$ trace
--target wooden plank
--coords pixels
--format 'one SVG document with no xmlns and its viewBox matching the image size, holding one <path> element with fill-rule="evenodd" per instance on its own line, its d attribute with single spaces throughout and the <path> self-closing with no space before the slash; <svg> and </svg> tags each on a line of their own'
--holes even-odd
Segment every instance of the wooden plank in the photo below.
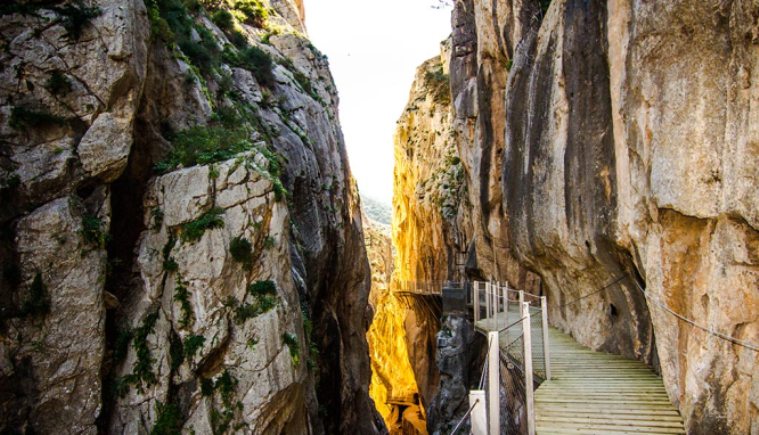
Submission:
<svg viewBox="0 0 759 435">
<path fill-rule="evenodd" d="M 519 366 L 537 374 L 543 380 L 546 376 L 546 359 L 550 364 L 550 380 L 544 381 L 534 393 L 532 400 L 526 401 L 534 404 L 535 431 L 540 434 L 641 434 L 646 433 L 685 434 L 682 418 L 670 400 L 662 380 L 646 364 L 618 355 L 594 351 L 579 344 L 569 336 L 554 328 L 544 327 L 542 316 L 535 308 L 526 303 L 513 307 L 510 303 L 504 311 L 515 314 L 508 317 L 515 319 L 525 317 L 525 312 L 529 312 L 532 318 L 517 324 L 500 334 L 499 343 L 505 356 Z M 480 328 L 502 328 L 508 325 L 500 319 L 484 319 L 477 323 Z M 525 355 L 524 338 L 517 340 L 525 331 L 537 331 L 527 339 L 536 355 Z"/>
</svg>

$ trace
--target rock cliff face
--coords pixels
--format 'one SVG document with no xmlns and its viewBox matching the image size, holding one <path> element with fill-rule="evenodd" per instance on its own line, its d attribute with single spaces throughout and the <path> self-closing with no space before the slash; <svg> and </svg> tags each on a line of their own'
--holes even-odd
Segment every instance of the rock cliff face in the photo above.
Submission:
<svg viewBox="0 0 759 435">
<path fill-rule="evenodd" d="M 352 181 L 336 111 L 337 97 L 326 60 L 304 36 L 303 4 L 289 0 L 257 1 L 101 0 L 84 2 L 16 2 L 0 7 L 0 141 L 0 206 L 2 279 L 0 283 L 0 427 L 4 431 L 32 431 L 40 433 L 168 433 L 180 429 L 202 433 L 241 431 L 267 433 L 380 432 L 383 426 L 368 396 L 370 370 L 365 336 L 369 278 L 356 189 Z"/>
<path fill-rule="evenodd" d="M 459 276 L 458 262 L 467 248 L 456 226 L 461 219 L 459 203 L 463 193 L 463 169 L 452 140 L 448 67 L 445 54 L 427 61 L 418 68 L 407 106 L 398 122 L 395 138 L 395 157 L 393 211 L 393 245 L 396 251 L 393 285 L 399 289 L 421 285 L 436 285 Z M 436 336 L 440 320 L 440 307 L 431 299 L 408 297 L 404 316 L 406 345 L 423 404 L 428 407 L 438 389 L 439 373 L 435 364 Z"/>
<path fill-rule="evenodd" d="M 396 265 L 395 278 L 399 281 L 442 281 L 457 273 L 456 260 L 466 245 L 464 241 L 459 241 L 455 226 L 463 190 L 463 169 L 456 150 L 451 128 L 450 96 L 447 54 L 445 50 L 441 56 L 428 60 L 418 68 L 409 97 L 409 101 L 397 124 L 395 139 L 395 157 L 393 211 L 393 243 L 396 250 Z"/>
<path fill-rule="evenodd" d="M 757 353 L 706 331 L 710 330 L 753 343 L 759 342 L 759 259 L 756 188 L 759 183 L 754 112 L 758 9 L 750 1 L 714 2 L 683 0 L 670 2 L 606 1 L 461 1 L 455 2 L 450 54 L 452 138 L 465 169 L 466 201 L 459 202 L 463 218 L 457 225 L 468 245 L 467 275 L 507 279 L 513 285 L 548 294 L 550 321 L 589 346 L 643 360 L 661 372 L 671 399 L 679 408 L 690 433 L 753 433 L 759 429 Z M 439 260 L 424 270 L 442 269 L 449 263 Z M 426 136 L 414 134 L 406 142 L 418 143 Z M 426 153 L 422 142 L 408 154 Z M 444 235 L 440 247 L 456 240 Z M 675 312 L 698 325 L 676 318 Z"/>
<path fill-rule="evenodd" d="M 404 321 L 407 314 L 407 307 L 403 300 L 393 293 L 391 286 L 391 279 L 394 265 L 389 228 L 367 219 L 365 223 L 366 244 L 372 272 L 372 285 L 369 302 L 373 313 L 373 319 L 367 334 L 372 365 L 372 375 L 370 387 L 370 394 L 378 411 L 382 415 L 390 434 L 403 434 L 426 433 L 423 411 L 419 405 L 417 384 L 414 371 L 409 360 Z"/>
</svg>

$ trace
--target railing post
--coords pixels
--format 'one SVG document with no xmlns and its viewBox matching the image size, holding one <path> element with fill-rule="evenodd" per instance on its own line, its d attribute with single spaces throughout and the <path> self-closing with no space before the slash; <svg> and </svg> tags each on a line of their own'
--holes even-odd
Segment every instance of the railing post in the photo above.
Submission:
<svg viewBox="0 0 759 435">
<path fill-rule="evenodd" d="M 499 435 L 500 431 L 500 403 L 499 398 L 500 380 L 499 333 L 497 331 L 488 333 L 489 352 L 488 355 L 488 404 L 489 430 L 489 435 Z"/>
<path fill-rule="evenodd" d="M 509 309 L 509 285 L 507 280 L 506 285 L 504 291 L 504 307 L 505 317 L 506 321 L 505 322 L 507 326 L 509 323 L 508 319 Z"/>
<path fill-rule="evenodd" d="M 533 378 L 533 371 L 531 335 L 531 321 L 528 303 L 522 303 L 521 306 L 523 337 L 523 355 L 525 382 L 526 415 L 528 435 L 535 435 L 534 405 Z M 521 291 L 519 296 L 522 296 Z"/>
<path fill-rule="evenodd" d="M 491 285 L 490 281 L 489 281 L 485 283 L 485 296 L 486 314 L 486 318 L 492 318 L 491 305 L 491 299 L 490 295 Z"/>
<path fill-rule="evenodd" d="M 481 390 L 471 390 L 469 394 L 469 403 L 472 408 L 470 420 L 471 434 L 476 435 L 487 435 L 487 412 L 485 391 Z"/>
<path fill-rule="evenodd" d="M 548 328 L 547 301 L 546 297 L 542 295 L 541 300 L 541 304 L 542 326 L 544 359 L 546 380 L 551 380 L 551 369 L 550 356 L 549 339 Z"/>
<path fill-rule="evenodd" d="M 524 303 L 524 292 L 525 291 L 521 290 L 519 292 L 519 310 L 521 313 L 522 306 Z"/>
<path fill-rule="evenodd" d="M 480 313 L 480 297 L 479 299 L 480 281 L 473 281 L 473 299 L 474 317 L 474 321 L 477 322 L 479 321 Z"/>
</svg>

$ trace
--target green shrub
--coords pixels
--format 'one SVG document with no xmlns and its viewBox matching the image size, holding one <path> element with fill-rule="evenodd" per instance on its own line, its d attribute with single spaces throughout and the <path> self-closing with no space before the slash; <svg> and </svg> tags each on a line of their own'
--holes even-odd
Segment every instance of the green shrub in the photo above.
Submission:
<svg viewBox="0 0 759 435">
<path fill-rule="evenodd" d="M 132 373 L 121 378 L 115 380 L 116 385 L 115 389 L 118 395 L 122 397 L 126 394 L 131 386 L 137 387 L 140 392 L 144 392 L 143 387 L 153 385 L 158 381 L 152 366 L 155 361 L 152 357 L 147 341 L 148 336 L 153 333 L 158 317 L 158 310 L 146 316 L 141 325 L 132 332 L 133 339 L 132 346 L 136 353 L 136 359 L 132 367 Z"/>
<path fill-rule="evenodd" d="M 264 6 L 260 0 L 239 0 L 235 3 L 234 8 L 242 12 L 245 17 L 244 23 L 260 28 L 265 28 L 269 15 L 268 9 Z"/>
<path fill-rule="evenodd" d="M 298 366 L 300 363 L 300 350 L 297 338 L 297 336 L 291 333 L 284 333 L 282 336 L 283 343 L 288 346 L 293 366 Z"/>
<path fill-rule="evenodd" d="M 188 34 L 187 38 L 181 38 L 178 44 L 183 53 L 190 59 L 191 63 L 197 67 L 204 76 L 208 77 L 218 68 L 221 58 L 221 52 L 214 36 L 208 29 L 202 26 L 194 26 L 195 30 L 200 37 L 200 41 L 194 41 Z"/>
<path fill-rule="evenodd" d="M 184 349 L 183 344 L 180 337 L 176 334 L 172 332 L 170 339 L 169 353 L 171 370 L 174 372 L 180 368 L 185 359 L 184 354 Z"/>
<path fill-rule="evenodd" d="M 235 390 L 238 384 L 238 380 L 231 375 L 229 371 L 225 369 L 215 382 L 210 379 L 205 378 L 201 379 L 201 394 L 204 396 L 212 396 L 217 390 L 221 397 L 224 408 L 221 412 L 214 408 L 211 411 L 211 423 L 213 434 L 225 433 L 229 428 L 235 414 L 235 409 L 239 410 L 243 408 L 240 402 L 233 404 L 232 401 Z"/>
<path fill-rule="evenodd" d="M 305 74 L 300 71 L 296 69 L 293 73 L 294 78 L 303 90 L 311 96 L 317 95 L 312 86 L 309 78 Z"/>
<path fill-rule="evenodd" d="M 227 31 L 232 30 L 234 26 L 234 18 L 230 12 L 225 9 L 220 9 L 213 12 L 211 16 L 212 21 L 218 26 L 220 30 Z"/>
<path fill-rule="evenodd" d="M 234 310 L 236 323 L 241 324 L 247 320 L 258 316 L 267 312 L 276 307 L 278 300 L 277 294 L 261 293 L 254 293 L 254 299 L 252 303 L 246 303 L 240 304 L 235 298 L 230 297 L 224 305 L 231 308 Z M 248 291 L 251 292 L 249 287 Z"/>
<path fill-rule="evenodd" d="M 209 396 L 213 395 L 214 391 L 214 383 L 212 379 L 206 378 L 202 378 L 201 381 L 201 394 L 204 396 Z"/>
<path fill-rule="evenodd" d="M 239 62 L 238 66 L 250 70 L 253 74 L 260 85 L 267 87 L 273 86 L 276 82 L 273 72 L 274 63 L 270 55 L 262 49 L 256 46 L 248 46 L 240 51 L 238 56 Z"/>
<path fill-rule="evenodd" d="M 176 239 L 172 233 L 169 237 L 167 242 L 164 246 L 162 250 L 163 258 L 163 269 L 168 272 L 178 270 L 178 265 L 174 259 L 171 255 L 171 252 L 176 243 Z"/>
<path fill-rule="evenodd" d="M 249 46 L 249 42 L 247 36 L 243 33 L 237 30 L 232 30 L 227 32 L 227 36 L 230 41 L 233 45 L 239 49 L 243 49 L 248 46 Z M 222 60 L 224 60 L 224 55 L 222 52 Z M 236 63 L 228 62 L 227 63 L 234 64 Z"/>
<path fill-rule="evenodd" d="M 82 228 L 81 233 L 86 242 L 102 249 L 104 248 L 109 240 L 109 235 L 103 231 L 103 222 L 98 216 L 90 214 L 85 214 L 82 218 Z"/>
<path fill-rule="evenodd" d="M 232 256 L 235 261 L 242 263 L 247 267 L 250 268 L 252 265 L 253 258 L 252 245 L 250 241 L 243 237 L 236 237 L 231 240 L 229 249 Z"/>
<path fill-rule="evenodd" d="M 247 290 L 248 294 L 256 296 L 272 295 L 276 295 L 276 284 L 269 280 L 264 281 L 257 281 L 256 283 L 250 284 Z"/>
<path fill-rule="evenodd" d="M 14 129 L 19 130 L 27 128 L 31 129 L 55 125 L 59 126 L 64 125 L 66 121 L 64 118 L 42 111 L 33 110 L 22 107 L 12 107 L 9 122 L 9 126 Z"/>
<path fill-rule="evenodd" d="M 182 425 L 182 414 L 177 405 L 172 403 L 164 404 L 157 400 L 156 407 L 157 419 L 149 435 L 177 435 L 181 433 Z"/>
<path fill-rule="evenodd" d="M 154 36 L 170 46 L 178 46 L 194 66 L 198 68 L 204 76 L 208 76 L 219 66 L 220 52 L 214 35 L 204 27 L 196 24 L 188 9 L 196 10 L 197 5 L 193 2 L 184 2 L 180 0 L 145 0 L 148 7 L 148 13 L 151 23 L 151 31 Z M 200 37 L 199 41 L 193 40 L 193 29 Z"/>
<path fill-rule="evenodd" d="M 257 298 L 257 301 L 259 308 L 261 314 L 265 313 L 276 307 L 278 301 L 277 296 L 273 295 L 264 295 Z"/>
<path fill-rule="evenodd" d="M 153 222 L 153 229 L 157 231 L 161 228 L 162 224 L 163 224 L 164 214 L 160 207 L 155 206 L 151 210 L 151 215 Z"/>
<path fill-rule="evenodd" d="M 173 146 L 167 158 L 155 165 L 155 170 L 160 173 L 170 172 L 180 166 L 187 167 L 212 163 L 229 159 L 240 153 L 252 149 L 253 145 L 248 139 L 249 135 L 245 129 L 240 127 L 232 129 L 222 126 L 195 126 L 178 133 L 172 142 Z"/>
<path fill-rule="evenodd" d="M 221 228 L 224 226 L 224 222 L 221 217 L 225 211 L 222 208 L 214 207 L 197 219 L 182 226 L 182 231 L 181 236 L 183 242 L 196 242 L 202 237 L 206 230 Z"/>
<path fill-rule="evenodd" d="M 186 286 L 178 276 L 177 279 L 174 298 L 180 304 L 181 312 L 181 316 L 179 320 L 179 324 L 181 328 L 187 328 L 192 322 L 194 313 L 189 298 L 189 292 Z"/>
<path fill-rule="evenodd" d="M 427 85 L 431 90 L 431 94 L 433 95 L 434 101 L 440 104 L 450 104 L 451 98 L 449 80 L 449 75 L 444 73 L 442 66 L 440 66 L 433 71 L 427 71 L 425 74 L 425 81 Z"/>
<path fill-rule="evenodd" d="M 154 361 L 147 343 L 148 336 L 153 333 L 158 317 L 157 311 L 147 315 L 141 326 L 134 331 L 133 347 L 136 353 L 137 358 L 133 366 L 133 372 L 140 386 L 144 382 L 148 385 L 156 383 L 156 377 L 152 367 Z"/>
<path fill-rule="evenodd" d="M 58 70 L 54 70 L 51 74 L 47 81 L 45 86 L 48 91 L 55 95 L 64 95 L 70 92 L 72 88 L 70 79 L 63 73 Z"/>
<path fill-rule="evenodd" d="M 198 335 L 192 335 L 187 338 L 184 342 L 184 355 L 186 359 L 191 360 L 195 355 L 203 346 L 205 342 L 205 337 Z"/>
</svg>

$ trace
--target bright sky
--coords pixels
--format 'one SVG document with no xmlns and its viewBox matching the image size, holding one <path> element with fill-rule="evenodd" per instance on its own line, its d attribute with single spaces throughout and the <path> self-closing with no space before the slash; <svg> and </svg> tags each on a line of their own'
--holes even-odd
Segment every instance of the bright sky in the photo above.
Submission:
<svg viewBox="0 0 759 435">
<path fill-rule="evenodd" d="M 358 181 L 360 192 L 390 205 L 392 195 L 393 155 L 393 136 L 396 122 L 406 104 L 416 67 L 427 59 L 439 54 L 439 45 L 450 33 L 450 10 L 434 9 L 435 0 L 305 0 L 306 24 L 310 38 L 318 49 L 328 56 L 340 98 L 340 116 L 353 174 Z"/>
</svg>

